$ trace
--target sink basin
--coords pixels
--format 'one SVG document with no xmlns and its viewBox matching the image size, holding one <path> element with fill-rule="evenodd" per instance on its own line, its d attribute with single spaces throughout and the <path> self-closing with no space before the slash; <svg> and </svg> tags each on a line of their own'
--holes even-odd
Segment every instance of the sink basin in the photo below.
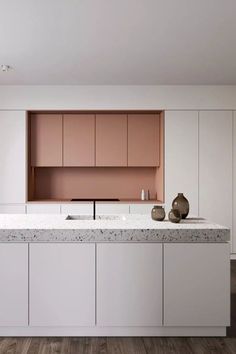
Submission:
<svg viewBox="0 0 236 354">
<path fill-rule="evenodd" d="M 124 216 L 120 215 L 96 215 L 96 220 L 126 220 L 126 218 Z M 89 215 L 68 215 L 66 218 L 66 220 L 79 220 L 77 221 L 86 220 L 93 220 L 93 217 Z"/>
<path fill-rule="evenodd" d="M 125 220 L 127 219 L 123 216 L 119 215 L 97 215 L 96 218 L 96 220 Z"/>
<path fill-rule="evenodd" d="M 93 217 L 88 215 L 68 215 L 66 218 L 66 220 L 93 220 Z"/>
</svg>

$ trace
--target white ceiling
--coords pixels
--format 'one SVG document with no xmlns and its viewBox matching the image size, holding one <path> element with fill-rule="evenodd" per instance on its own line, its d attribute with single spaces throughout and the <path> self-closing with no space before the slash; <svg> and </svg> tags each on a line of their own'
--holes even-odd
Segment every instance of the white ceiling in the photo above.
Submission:
<svg viewBox="0 0 236 354">
<path fill-rule="evenodd" d="M 0 64 L 10 64 L 14 69 L 7 73 L 0 72 L 0 84 L 27 84 L 64 85 L 69 84 L 84 85 L 152 85 L 191 84 L 236 84 L 236 0 L 19 0 L 0 0 Z"/>
</svg>

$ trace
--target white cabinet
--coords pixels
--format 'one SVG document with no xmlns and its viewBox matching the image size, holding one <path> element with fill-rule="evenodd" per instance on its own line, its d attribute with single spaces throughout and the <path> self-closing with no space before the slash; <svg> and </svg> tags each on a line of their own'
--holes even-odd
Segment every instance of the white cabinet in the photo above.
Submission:
<svg viewBox="0 0 236 354">
<path fill-rule="evenodd" d="M 234 112 L 233 120 L 233 183 L 235 183 L 234 181 L 236 181 L 236 112 Z M 232 239 L 232 249 L 233 253 L 236 253 L 236 216 L 234 212 L 233 216 L 233 220 Z M 236 211 L 236 186 L 233 186 L 233 211 Z"/>
<path fill-rule="evenodd" d="M 177 243 L 173 244 L 164 244 L 164 326 L 228 326 L 230 323 L 230 255 L 229 244 L 184 244 Z"/>
<path fill-rule="evenodd" d="M 162 244 L 115 244 L 97 244 L 97 322 L 99 326 L 162 326 Z"/>
<path fill-rule="evenodd" d="M 119 203 L 96 203 L 96 213 L 97 215 L 116 214 L 129 214 L 129 204 L 124 204 L 117 202 Z"/>
<path fill-rule="evenodd" d="M 151 211 L 154 205 L 155 204 L 143 203 L 133 203 L 135 204 L 130 204 L 130 214 L 150 214 L 151 216 Z"/>
<path fill-rule="evenodd" d="M 93 215 L 93 203 L 81 203 L 75 204 L 71 203 L 69 204 L 61 204 L 61 213 L 64 214 L 85 215 Z"/>
<path fill-rule="evenodd" d="M 0 140 L 1 144 L 0 153 L 0 164 L 1 168 L 0 179 L 0 203 L 25 203 L 26 197 L 26 115 L 24 111 L 0 111 Z"/>
<path fill-rule="evenodd" d="M 25 204 L 4 204 L 0 205 L 0 214 L 25 214 L 26 207 Z"/>
<path fill-rule="evenodd" d="M 60 204 L 53 204 L 47 203 L 49 204 L 37 203 L 33 203 L 31 204 L 27 204 L 26 207 L 26 213 L 29 214 L 60 214 L 61 210 L 61 208 Z"/>
<path fill-rule="evenodd" d="M 30 325 L 35 326 L 91 326 L 95 325 L 95 244 L 61 243 L 47 244 L 30 244 Z"/>
<path fill-rule="evenodd" d="M 232 228 L 232 195 L 233 191 L 232 184 L 232 111 L 200 111 L 199 130 L 199 212 L 200 216 L 204 217 L 213 222 Z"/>
<path fill-rule="evenodd" d="M 0 280 L 1 284 L 0 291 L 0 326 L 28 326 L 28 244 L 17 244 L 11 243 L 8 244 L 0 243 Z"/>
<path fill-rule="evenodd" d="M 179 192 L 182 192 L 188 198 L 190 205 L 190 211 L 189 215 L 198 216 L 198 111 L 166 111 L 165 114 L 165 191 L 166 211 L 170 211 L 172 202 Z"/>
</svg>

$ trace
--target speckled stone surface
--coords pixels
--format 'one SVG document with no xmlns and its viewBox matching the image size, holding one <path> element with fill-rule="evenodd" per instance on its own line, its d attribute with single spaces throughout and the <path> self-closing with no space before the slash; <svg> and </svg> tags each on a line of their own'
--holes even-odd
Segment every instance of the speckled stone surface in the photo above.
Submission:
<svg viewBox="0 0 236 354">
<path fill-rule="evenodd" d="M 185 220 L 178 224 L 173 224 L 168 221 L 158 222 L 152 220 L 150 216 L 144 215 L 131 215 L 109 216 L 102 217 L 97 220 L 66 220 L 67 215 L 16 215 L 2 214 L 0 217 L 0 242 L 225 242 L 230 240 L 230 230 L 225 227 L 207 222 L 206 220 L 194 218 Z"/>
</svg>

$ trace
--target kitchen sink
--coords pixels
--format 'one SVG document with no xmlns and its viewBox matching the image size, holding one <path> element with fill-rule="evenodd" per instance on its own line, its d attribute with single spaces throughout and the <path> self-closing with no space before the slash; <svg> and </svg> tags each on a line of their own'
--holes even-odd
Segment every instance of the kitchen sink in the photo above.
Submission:
<svg viewBox="0 0 236 354">
<path fill-rule="evenodd" d="M 96 220 L 125 220 L 127 219 L 123 216 L 119 215 L 97 215 L 96 218 Z"/>
<path fill-rule="evenodd" d="M 93 217 L 88 215 L 68 215 L 66 218 L 66 220 L 93 220 Z"/>
<path fill-rule="evenodd" d="M 96 219 L 95 220 L 126 220 L 126 218 L 124 216 L 120 215 L 96 215 Z M 93 218 L 93 216 L 87 215 L 68 215 L 66 218 L 66 220 L 75 220 L 79 221 L 86 220 L 94 220 Z"/>
</svg>

